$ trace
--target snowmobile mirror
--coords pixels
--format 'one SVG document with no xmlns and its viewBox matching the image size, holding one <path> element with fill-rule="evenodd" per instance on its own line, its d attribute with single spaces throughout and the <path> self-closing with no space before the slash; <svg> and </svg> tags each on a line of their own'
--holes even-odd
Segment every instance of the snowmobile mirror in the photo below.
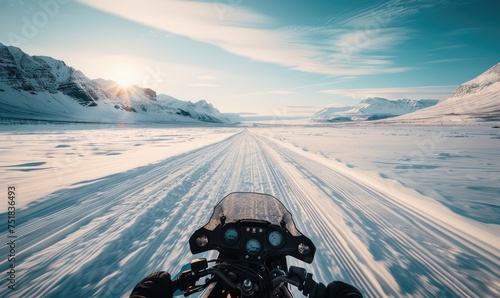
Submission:
<svg viewBox="0 0 500 298">
<path fill-rule="evenodd" d="M 199 247 L 204 247 L 209 241 L 206 235 L 202 235 L 198 237 L 197 236 L 196 243 Z"/>
<path fill-rule="evenodd" d="M 300 243 L 298 246 L 298 252 L 303 255 L 304 255 L 308 254 L 310 250 L 309 246 L 303 243 Z"/>
</svg>

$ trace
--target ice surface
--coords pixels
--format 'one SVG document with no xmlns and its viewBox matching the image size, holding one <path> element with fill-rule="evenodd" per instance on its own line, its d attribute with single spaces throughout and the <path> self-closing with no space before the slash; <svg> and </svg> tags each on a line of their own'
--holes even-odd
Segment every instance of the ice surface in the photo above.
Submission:
<svg viewBox="0 0 500 298">
<path fill-rule="evenodd" d="M 357 285 L 367 297 L 498 297 L 500 293 L 500 230 L 498 225 L 500 198 L 498 194 L 500 131 L 489 127 L 460 128 L 412 127 L 282 127 L 270 126 L 245 129 L 236 127 L 219 128 L 181 127 L 105 127 L 44 125 L 40 126 L 4 126 L 1 131 L 0 155 L 1 189 L 13 183 L 18 189 L 18 213 L 17 232 L 19 236 L 17 297 L 126 297 L 136 282 L 153 271 L 166 270 L 175 273 L 194 256 L 189 253 L 188 238 L 194 230 L 206 223 L 216 203 L 231 191 L 252 191 L 268 193 L 280 199 L 291 212 L 300 231 L 311 238 L 318 248 L 315 261 L 306 267 L 320 281 L 342 280 Z M 0 260 L 0 270 L 7 273 L 7 258 Z M 7 297 L 13 293 L 3 286 L 0 296 Z M 7 222 L 7 213 L 1 213 L 0 221 Z M 6 245 L 0 247 L 0 254 L 6 256 Z M 6 200 L 2 200 L 2 210 L 6 210 Z M 0 237 L 7 238 L 3 230 Z"/>
</svg>

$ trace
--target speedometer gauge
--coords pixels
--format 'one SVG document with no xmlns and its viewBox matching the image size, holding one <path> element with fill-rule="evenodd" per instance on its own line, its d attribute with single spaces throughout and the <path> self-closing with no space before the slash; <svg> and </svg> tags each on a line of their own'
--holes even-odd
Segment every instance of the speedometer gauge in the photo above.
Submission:
<svg viewBox="0 0 500 298">
<path fill-rule="evenodd" d="M 227 244 L 231 245 L 235 244 L 238 240 L 239 239 L 239 235 L 238 231 L 234 228 L 229 228 L 224 232 L 223 239 Z"/>
<path fill-rule="evenodd" d="M 249 255 L 254 256 L 258 254 L 261 250 L 261 243 L 256 239 L 250 239 L 246 242 L 245 249 L 246 251 Z"/>
<path fill-rule="evenodd" d="M 276 231 L 271 231 L 268 236 L 268 240 L 270 245 L 275 248 L 279 248 L 284 242 L 284 240 L 283 235 L 279 232 L 275 230 Z"/>
</svg>

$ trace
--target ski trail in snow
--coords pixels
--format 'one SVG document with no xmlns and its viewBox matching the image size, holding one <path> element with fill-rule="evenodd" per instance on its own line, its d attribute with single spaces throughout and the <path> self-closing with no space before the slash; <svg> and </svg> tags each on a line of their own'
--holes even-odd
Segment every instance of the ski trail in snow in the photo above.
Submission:
<svg viewBox="0 0 500 298">
<path fill-rule="evenodd" d="M 216 203 L 232 191 L 253 191 L 273 194 L 289 208 L 299 229 L 313 240 L 318 249 L 315 261 L 307 267 L 318 281 L 342 280 L 355 284 L 369 297 L 402 296 L 429 296 L 458 297 L 499 295 L 499 236 L 481 231 L 477 235 L 450 225 L 447 218 L 435 218 L 408 202 L 415 198 L 368 180 L 347 169 L 341 169 L 325 158 L 291 148 L 280 142 L 257 135 L 246 130 L 223 141 L 167 159 L 161 162 L 103 178 L 79 187 L 59 190 L 18 211 L 19 257 L 17 290 L 14 295 L 4 288 L 0 289 L 1 297 L 126 297 L 139 280 L 153 271 L 166 270 L 174 274 L 186 263 L 194 258 L 189 251 L 188 239 L 192 232 L 208 220 Z M 0 259 L 0 270 L 6 273 L 8 262 Z M 1 246 L 0 254 L 6 255 L 6 246 Z M 212 252 L 202 256 L 213 258 L 216 254 Z M 407 196 L 401 200 L 397 194 Z M 491 239 L 485 240 L 484 232 Z M 7 217 L 2 213 L 0 220 Z"/>
</svg>

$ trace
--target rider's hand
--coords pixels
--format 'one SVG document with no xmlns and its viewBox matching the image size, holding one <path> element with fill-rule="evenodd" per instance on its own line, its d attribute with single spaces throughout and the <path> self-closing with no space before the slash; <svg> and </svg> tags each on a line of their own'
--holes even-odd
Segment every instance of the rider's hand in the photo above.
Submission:
<svg viewBox="0 0 500 298">
<path fill-rule="evenodd" d="M 357 289 L 353 286 L 343 282 L 337 281 L 331 283 L 327 286 L 326 293 L 326 297 L 331 298 L 344 298 L 342 297 L 351 298 L 362 298 L 362 296 L 358 289 Z"/>
<path fill-rule="evenodd" d="M 151 274 L 147 277 L 142 280 L 136 285 L 132 291 L 130 298 L 169 298 L 173 296 L 172 283 L 171 279 L 170 274 L 163 271 L 157 272 Z"/>
</svg>

